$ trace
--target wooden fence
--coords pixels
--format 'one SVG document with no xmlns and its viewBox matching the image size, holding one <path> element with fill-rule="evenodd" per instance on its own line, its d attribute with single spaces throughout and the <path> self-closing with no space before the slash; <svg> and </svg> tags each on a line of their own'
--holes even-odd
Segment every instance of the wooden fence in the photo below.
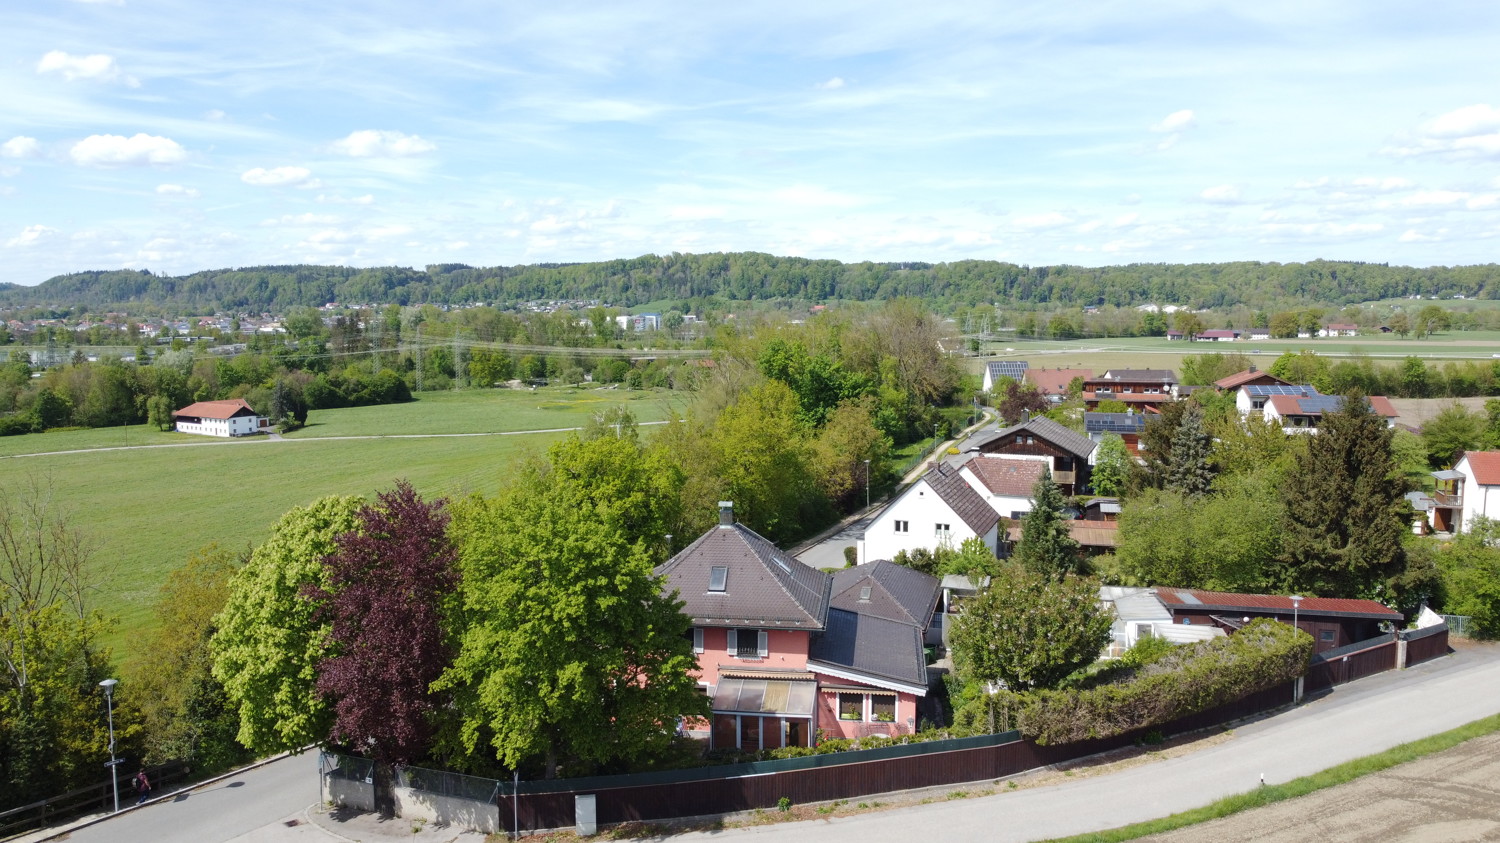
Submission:
<svg viewBox="0 0 1500 843">
<path fill-rule="evenodd" d="M 1394 669 L 1397 665 L 1398 643 L 1396 634 L 1386 634 L 1364 641 L 1329 650 L 1313 656 L 1305 677 L 1305 692 L 1310 693 L 1322 690 L 1366 676 Z"/>
<path fill-rule="evenodd" d="M 114 783 L 108 779 L 39 801 L 0 812 L 0 839 L 91 814 L 109 812 L 114 807 Z M 166 764 L 145 768 L 154 799 L 169 792 L 167 785 L 186 781 L 192 772 L 183 762 L 170 762 Z M 133 806 L 138 798 L 133 780 L 134 771 L 141 768 L 120 766 L 118 782 L 120 808 L 124 809 Z"/>
<path fill-rule="evenodd" d="M 1405 666 L 1409 667 L 1445 655 L 1449 652 L 1449 627 L 1444 624 L 1404 633 L 1407 648 Z"/>
</svg>

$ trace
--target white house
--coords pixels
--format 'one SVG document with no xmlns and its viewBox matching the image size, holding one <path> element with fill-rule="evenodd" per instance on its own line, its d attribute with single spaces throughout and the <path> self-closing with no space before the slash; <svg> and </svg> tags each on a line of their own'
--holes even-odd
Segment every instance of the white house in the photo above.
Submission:
<svg viewBox="0 0 1500 843">
<path fill-rule="evenodd" d="M 931 551 L 945 545 L 956 548 L 968 538 L 979 537 L 993 553 L 997 548 L 999 515 L 962 477 L 959 470 L 939 462 L 874 518 L 857 544 L 857 562 L 861 564 L 882 559 L 891 560 L 897 553 L 921 548 Z"/>
<path fill-rule="evenodd" d="M 1045 461 L 1013 459 L 981 455 L 977 455 L 959 467 L 959 474 L 1001 517 L 1019 519 L 1032 510 L 1033 504 L 1031 497 L 1032 490 L 1048 467 Z"/>
<path fill-rule="evenodd" d="M 1028 361 L 987 361 L 985 367 L 982 386 L 983 392 L 993 393 L 996 384 L 1001 378 L 1008 377 L 1017 382 L 1023 382 L 1028 368 Z"/>
<path fill-rule="evenodd" d="M 1439 481 L 1434 495 L 1436 507 L 1450 511 L 1434 519 L 1434 528 L 1446 532 L 1458 532 L 1469 529 L 1474 519 L 1481 516 L 1494 520 L 1500 520 L 1500 451 L 1471 451 L 1463 454 L 1452 470 L 1433 474 Z"/>
<path fill-rule="evenodd" d="M 173 417 L 177 432 L 220 437 L 229 437 L 249 435 L 269 429 L 269 418 L 259 415 L 242 399 L 197 402 L 174 412 Z"/>
</svg>

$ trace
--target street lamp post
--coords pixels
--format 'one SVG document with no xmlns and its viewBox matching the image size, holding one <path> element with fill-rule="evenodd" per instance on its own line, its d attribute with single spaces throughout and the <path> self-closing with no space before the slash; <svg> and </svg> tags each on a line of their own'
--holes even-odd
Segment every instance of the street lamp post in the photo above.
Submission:
<svg viewBox="0 0 1500 843">
<path fill-rule="evenodd" d="M 1294 614 L 1294 620 L 1293 625 L 1294 629 L 1298 629 L 1298 611 L 1300 603 L 1303 597 L 1299 595 L 1291 595 L 1289 598 L 1293 604 Z"/>
<path fill-rule="evenodd" d="M 871 459 L 865 459 L 864 462 L 866 470 L 866 509 L 868 510 L 870 506 L 871 465 Z"/>
<path fill-rule="evenodd" d="M 108 716 L 109 742 L 110 761 L 108 763 L 111 773 L 113 796 L 113 809 L 116 814 L 119 810 L 119 799 L 117 775 L 117 769 L 118 761 L 115 756 L 115 750 L 116 746 L 112 720 L 112 694 L 114 687 L 118 684 L 118 680 L 111 678 L 107 678 L 98 683 L 104 690 L 106 696 Z"/>
</svg>

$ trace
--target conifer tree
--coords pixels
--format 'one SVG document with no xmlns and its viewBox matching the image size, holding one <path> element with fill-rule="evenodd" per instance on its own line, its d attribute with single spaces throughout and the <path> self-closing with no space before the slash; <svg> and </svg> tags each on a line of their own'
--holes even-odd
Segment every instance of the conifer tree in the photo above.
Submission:
<svg viewBox="0 0 1500 843">
<path fill-rule="evenodd" d="M 1207 494 L 1210 490 L 1214 474 L 1210 461 L 1212 441 L 1204 426 L 1202 409 L 1195 401 L 1189 401 L 1173 434 L 1171 450 L 1166 468 L 1165 486 L 1186 496 L 1195 497 Z"/>
<path fill-rule="evenodd" d="M 1286 509 L 1280 579 L 1284 589 L 1321 596 L 1378 599 L 1386 595 L 1391 580 L 1404 572 L 1406 560 L 1403 539 L 1408 527 L 1409 506 L 1404 497 L 1408 487 L 1391 450 L 1393 432 L 1382 417 L 1375 414 L 1363 394 L 1355 392 L 1345 396 L 1339 411 L 1325 414 L 1319 428 L 1284 485 Z"/>
<path fill-rule="evenodd" d="M 1033 505 L 1022 521 L 1022 534 L 1015 551 L 1015 558 L 1030 574 L 1060 581 L 1067 573 L 1077 573 L 1080 567 L 1080 545 L 1072 538 L 1062 511 L 1064 505 L 1063 496 L 1052 478 L 1050 469 L 1046 469 L 1033 488 Z"/>
</svg>

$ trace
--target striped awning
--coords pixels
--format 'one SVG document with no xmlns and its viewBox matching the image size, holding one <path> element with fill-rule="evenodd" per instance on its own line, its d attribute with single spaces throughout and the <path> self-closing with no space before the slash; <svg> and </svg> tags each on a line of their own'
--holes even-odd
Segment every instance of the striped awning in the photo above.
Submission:
<svg viewBox="0 0 1500 843">
<path fill-rule="evenodd" d="M 814 710 L 816 683 L 803 681 L 775 680 L 722 677 L 715 691 L 712 708 L 714 712 L 735 713 L 775 714 L 810 717 Z"/>
</svg>

